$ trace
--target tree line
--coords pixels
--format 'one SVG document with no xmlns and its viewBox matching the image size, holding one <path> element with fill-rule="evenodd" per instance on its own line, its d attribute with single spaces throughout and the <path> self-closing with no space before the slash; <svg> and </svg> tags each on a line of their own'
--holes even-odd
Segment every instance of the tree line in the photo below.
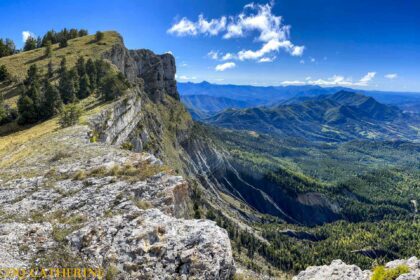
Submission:
<svg viewBox="0 0 420 280">
<path fill-rule="evenodd" d="M 79 57 L 74 67 L 69 69 L 64 56 L 60 63 L 59 69 L 54 70 L 51 60 L 49 63 L 46 75 L 42 76 L 36 64 L 31 65 L 27 73 L 27 77 L 20 86 L 20 96 L 17 103 L 17 113 L 3 104 L 2 100 L 0 100 L 0 122 L 4 123 L 10 121 L 17 119 L 18 124 L 22 125 L 35 123 L 52 117 L 63 111 L 63 106 L 85 99 L 95 93 L 101 98 L 106 101 L 113 100 L 122 94 L 130 85 L 122 73 L 114 71 L 109 63 L 101 59 L 95 60 L 89 58 L 86 62 L 85 57 Z M 58 78 L 58 84 L 51 83 L 54 78 Z"/>
<path fill-rule="evenodd" d="M 28 51 L 33 50 L 39 48 L 46 47 L 49 45 L 58 43 L 62 47 L 67 47 L 67 41 L 73 39 L 84 36 L 89 35 L 88 30 L 84 29 L 77 29 L 73 28 L 69 29 L 65 28 L 60 31 L 50 30 L 45 35 L 36 37 L 30 35 L 25 42 L 22 51 Z M 0 57 L 10 56 L 19 52 L 13 40 L 8 38 L 0 38 Z"/>
<path fill-rule="evenodd" d="M 38 36 L 37 38 L 29 36 L 25 42 L 23 49 L 23 51 L 28 51 L 33 50 L 39 48 L 46 47 L 52 44 L 56 44 L 58 43 L 61 48 L 67 46 L 67 41 L 69 40 L 88 35 L 88 31 L 85 29 L 81 29 L 79 30 L 74 28 L 70 29 L 65 28 L 58 32 L 52 30 L 48 31 L 43 37 Z"/>
</svg>

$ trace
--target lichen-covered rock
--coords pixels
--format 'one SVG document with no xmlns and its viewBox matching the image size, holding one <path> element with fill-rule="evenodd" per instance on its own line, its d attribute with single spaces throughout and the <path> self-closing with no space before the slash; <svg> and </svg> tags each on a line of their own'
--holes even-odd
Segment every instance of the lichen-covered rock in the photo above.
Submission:
<svg viewBox="0 0 420 280">
<path fill-rule="evenodd" d="M 151 209 L 122 216 L 117 216 L 89 224 L 71 235 L 69 239 L 73 247 L 80 251 L 86 260 L 96 260 L 92 265 L 107 266 L 112 265 L 116 267 L 131 279 L 174 279 L 192 277 L 199 279 L 228 279 L 234 275 L 232 252 L 224 247 L 230 242 L 224 230 L 215 227 L 214 222 L 203 220 L 186 220 L 176 219 L 164 214 L 159 209 Z"/>
<path fill-rule="evenodd" d="M 151 154 L 130 152 L 105 143 L 91 143 L 88 134 L 89 126 L 76 126 L 46 135 L 28 144 L 37 152 L 8 168 L 0 170 L 0 201 L 1 205 L 0 220 L 0 264 L 9 267 L 28 267 L 38 263 L 53 267 L 62 265 L 63 259 L 69 265 L 99 265 L 106 270 L 113 266 L 118 273 L 118 279 L 231 279 L 235 270 L 230 242 L 226 231 L 210 221 L 186 219 L 189 206 L 189 190 L 187 182 L 180 176 L 173 175 L 171 170 Z"/>
<path fill-rule="evenodd" d="M 295 280 L 319 280 L 323 279 L 327 280 L 369 280 L 371 275 L 371 271 L 362 271 L 358 266 L 345 264 L 342 260 L 334 260 L 330 265 L 318 266 L 312 266 L 301 272 L 292 279 Z"/>
<path fill-rule="evenodd" d="M 353 265 L 348 265 L 340 260 L 335 260 L 329 265 L 308 267 L 307 269 L 301 272 L 292 279 L 295 280 L 337 280 L 341 279 L 346 280 L 371 280 L 372 272 L 367 270 L 363 271 L 357 266 Z M 396 280 L 420 280 L 420 260 L 417 259 L 417 257 L 412 257 L 406 260 L 396 260 L 389 262 L 384 266 L 387 268 L 395 268 L 399 266 L 404 265 L 410 269 L 409 273 L 403 274 L 399 276 Z"/>
</svg>

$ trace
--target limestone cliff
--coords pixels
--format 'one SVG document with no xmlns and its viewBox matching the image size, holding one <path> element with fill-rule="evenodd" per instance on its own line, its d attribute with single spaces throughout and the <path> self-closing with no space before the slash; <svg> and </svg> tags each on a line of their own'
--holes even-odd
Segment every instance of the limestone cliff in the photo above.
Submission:
<svg viewBox="0 0 420 280">
<path fill-rule="evenodd" d="M 56 120 L 46 122 L 23 133 L 32 137 L 30 142 L 12 146 L 7 157 L 2 159 L 0 175 L 0 201 L 2 205 L 0 218 L 0 263 L 5 267 L 29 267 L 36 265 L 55 267 L 95 266 L 104 268 L 112 279 L 229 279 L 233 277 L 235 269 L 229 238 L 225 230 L 220 228 L 213 221 L 188 219 L 190 204 L 190 189 L 187 181 L 178 175 L 176 164 L 170 166 L 171 158 L 176 162 L 178 141 L 183 137 L 191 122 L 179 100 L 175 78 L 176 71 L 174 58 L 171 54 L 157 55 L 148 50 L 128 51 L 121 43 L 115 45 L 102 56 L 117 66 L 128 78 L 133 85 L 120 99 L 112 103 L 100 106 L 86 116 L 83 124 L 65 129 L 47 130 L 34 139 L 32 130 L 40 130 L 55 124 Z"/>
</svg>

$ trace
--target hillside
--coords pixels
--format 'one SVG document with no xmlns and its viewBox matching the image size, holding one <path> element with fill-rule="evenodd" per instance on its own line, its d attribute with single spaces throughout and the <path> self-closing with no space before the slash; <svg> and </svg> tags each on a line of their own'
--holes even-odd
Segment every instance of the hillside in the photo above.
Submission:
<svg viewBox="0 0 420 280">
<path fill-rule="evenodd" d="M 381 104 L 371 97 L 343 91 L 330 95 L 323 95 L 287 105 L 281 105 L 265 108 L 253 108 L 238 110 L 230 109 L 205 120 L 211 124 L 228 128 L 242 129 L 286 136 L 329 142 L 346 141 L 354 139 L 418 140 L 417 131 L 417 117 L 403 114 L 400 110 L 392 106 Z"/>
<path fill-rule="evenodd" d="M 0 194 L 2 205 L 0 213 L 1 245 L 0 262 L 9 267 L 31 267 L 35 259 L 45 267 L 58 267 L 91 266 L 102 268 L 101 275 L 109 279 L 143 279 L 160 275 L 164 278 L 176 278 L 191 275 L 200 278 L 204 276 L 216 279 L 230 279 L 235 270 L 228 234 L 213 222 L 191 219 L 192 213 L 191 187 L 185 179 L 178 175 L 177 135 L 188 129 L 191 119 L 178 100 L 176 87 L 174 58 L 168 54 L 159 56 L 148 50 L 126 50 L 118 33 L 106 32 L 104 42 L 91 42 L 91 36 L 70 41 L 68 47 L 56 51 L 53 60 L 57 64 L 61 55 L 66 55 L 70 67 L 80 55 L 90 58 L 103 58 L 110 62 L 130 80 L 130 86 L 117 100 L 105 101 L 95 94 L 77 102 L 84 112 L 78 124 L 64 129 L 58 124 L 59 116 L 27 126 L 20 126 L 13 122 L 0 127 L 2 134 L 0 141 L 0 180 L 2 187 Z M 35 63 L 45 73 L 49 59 L 43 58 L 41 49 L 3 58 L 0 63 L 6 63 L 18 80 L 14 79 L 11 86 L 0 90 L 9 104 L 13 104 L 16 97 L 10 94 L 23 78 L 25 69 Z M 150 153 L 161 155 L 159 159 Z M 200 240 L 194 239 L 199 234 Z"/>
<path fill-rule="evenodd" d="M 1 246 L 0 261 L 8 266 L 31 267 L 35 260 L 45 266 L 57 267 L 86 266 L 104 267 L 107 279 L 231 279 L 235 277 L 248 279 L 288 279 L 310 265 L 326 264 L 337 258 L 368 268 L 378 261 L 412 257 L 419 249 L 418 224 L 412 222 L 415 217 L 413 202 L 419 201 L 418 144 L 401 141 L 370 142 L 355 128 L 376 129 L 387 136 L 392 129 L 406 128 L 393 122 L 404 117 L 400 110 L 380 103 L 366 96 L 343 92 L 321 97 L 322 88 L 307 87 L 314 91 L 311 99 L 289 105 L 225 111 L 219 114 L 230 129 L 196 123 L 182 104 L 175 76 L 177 63 L 171 54 L 156 55 L 150 50 L 127 50 L 117 32 L 105 32 L 103 41 L 95 42 L 90 35 L 68 41 L 68 46 L 60 49 L 54 46 L 52 59 L 55 72 L 48 82 L 58 86 L 60 77 L 59 66 L 62 56 L 66 56 L 70 72 L 81 55 L 111 64 L 111 75 L 128 79 L 127 89 L 116 91 L 111 99 L 104 99 L 102 87 L 95 88 L 89 96 L 72 102 L 81 107 L 82 115 L 78 123 L 65 128 L 60 125 L 61 114 L 26 125 L 20 125 L 15 121 L 0 126 L 0 198 L 2 205 L 0 210 Z M 10 84 L 2 83 L 0 91 L 8 105 L 16 106 L 18 91 L 30 66 L 37 64 L 44 79 L 49 58 L 43 55 L 43 48 L 2 58 L 14 77 Z M 183 97 L 210 113 L 234 106 L 248 107 L 247 95 L 257 102 L 262 95 L 253 88 L 244 89 L 240 86 L 231 86 L 244 100 L 203 94 L 199 87 L 194 95 Z M 316 130 L 328 125 L 328 129 L 342 129 L 346 141 L 341 145 L 329 145 L 339 139 Z M 278 122 L 288 128 L 284 131 L 303 136 L 299 138 L 280 137 Z M 274 86 L 266 100 L 277 94 Z M 296 95 L 296 88 L 290 87 L 290 96 Z M 401 129 L 398 135 L 411 136 Z M 378 129 L 373 123 L 387 124 Z M 203 82 L 200 87 L 214 87 Z"/>
<path fill-rule="evenodd" d="M 52 45 L 52 56 L 49 58 L 45 56 L 45 48 L 41 48 L 25 52 L 10 56 L 0 58 L 0 65 L 5 65 L 7 69 L 13 77 L 13 80 L 22 81 L 25 77 L 30 65 L 36 64 L 39 68 L 44 70 L 43 73 L 47 74 L 47 64 L 51 61 L 54 69 L 58 69 L 61 59 L 65 57 L 69 67 L 73 67 L 79 57 L 83 57 L 95 59 L 101 58 L 104 53 L 112 48 L 115 44 L 122 43 L 122 37 L 116 32 L 105 32 L 104 38 L 99 44 L 95 42 L 95 35 L 90 35 L 70 40 L 69 39 L 67 48 L 60 48 L 58 44 Z M 0 82 L 0 92 L 4 95 L 5 103 L 13 107 L 16 106 L 18 95 L 17 82 L 11 85 L 1 84 Z"/>
</svg>

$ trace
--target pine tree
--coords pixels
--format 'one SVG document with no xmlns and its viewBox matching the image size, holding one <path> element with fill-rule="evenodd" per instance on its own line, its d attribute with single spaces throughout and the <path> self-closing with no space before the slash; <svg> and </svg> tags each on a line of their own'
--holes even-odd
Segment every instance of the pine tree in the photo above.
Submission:
<svg viewBox="0 0 420 280">
<path fill-rule="evenodd" d="M 81 77 L 85 75 L 86 73 L 86 67 L 84 58 L 82 57 L 83 56 L 79 57 L 76 63 L 76 67 L 78 75 Z"/>
<path fill-rule="evenodd" d="M 100 42 L 104 37 L 104 33 L 100 31 L 97 31 L 95 35 L 96 42 Z"/>
<path fill-rule="evenodd" d="M 18 101 L 18 111 L 19 115 L 18 122 L 20 124 L 29 124 L 37 122 L 40 118 L 41 106 L 41 93 L 40 80 L 36 64 L 32 64 L 28 70 L 28 75 L 24 83 L 25 86 Z"/>
<path fill-rule="evenodd" d="M 70 79 L 71 79 L 74 86 L 75 91 L 76 95 L 79 90 L 79 88 L 80 76 L 78 74 L 77 69 L 74 68 L 69 71 Z"/>
<path fill-rule="evenodd" d="M 71 30 L 70 28 L 69 35 L 69 39 L 74 39 L 78 37 L 78 30 L 73 28 Z"/>
<path fill-rule="evenodd" d="M 64 48 L 68 46 L 68 42 L 67 38 L 65 38 L 63 37 L 59 42 L 59 46 L 60 48 Z"/>
<path fill-rule="evenodd" d="M 100 87 L 102 84 L 102 80 L 106 77 L 109 72 L 110 68 L 110 65 L 106 62 L 104 60 L 100 59 L 95 61 L 96 73 L 97 73 L 96 78 L 96 83 L 97 87 Z"/>
<path fill-rule="evenodd" d="M 74 82 L 71 75 L 69 71 L 67 71 L 60 75 L 59 85 L 59 89 L 61 97 L 62 100 L 64 104 L 68 104 L 73 102 L 77 99 L 75 93 L 77 92 L 75 86 Z"/>
<path fill-rule="evenodd" d="M 52 61 L 50 60 L 48 64 L 48 68 L 47 66 L 48 70 L 47 73 L 47 77 L 50 79 L 53 77 L 54 73 Z"/>
<path fill-rule="evenodd" d="M 29 88 L 30 87 L 36 85 L 34 86 L 39 86 L 40 84 L 40 77 L 38 72 L 38 68 L 36 64 L 34 64 L 30 66 L 27 72 L 27 77 L 24 81 L 25 86 Z"/>
<path fill-rule="evenodd" d="M 37 45 L 37 40 L 34 38 L 30 36 L 30 38 L 29 36 L 25 42 L 24 48 L 23 49 L 24 51 L 28 51 L 36 49 Z"/>
<path fill-rule="evenodd" d="M 92 59 L 90 58 L 89 58 L 86 63 L 86 73 L 89 77 L 89 79 L 91 87 L 91 91 L 93 91 L 97 86 L 97 71 L 96 66 Z"/>
<path fill-rule="evenodd" d="M 5 65 L 0 65 L 0 82 L 8 80 L 10 77 L 10 75 Z"/>
<path fill-rule="evenodd" d="M 85 75 L 81 76 L 79 86 L 78 97 L 79 99 L 83 99 L 89 96 L 90 95 L 91 87 L 89 79 L 89 77 L 87 74 L 83 74 Z"/>
<path fill-rule="evenodd" d="M 47 80 L 46 81 L 45 90 L 43 103 L 42 110 L 44 118 L 49 118 L 57 114 L 61 111 L 63 104 L 60 94 L 57 88 L 53 85 Z"/>
<path fill-rule="evenodd" d="M 88 30 L 84 29 L 80 29 L 78 32 L 78 37 L 82 37 L 88 35 Z"/>
<path fill-rule="evenodd" d="M 67 68 L 66 59 L 67 58 L 63 57 L 60 63 L 60 67 L 59 72 L 60 76 L 65 74 L 67 72 Z"/>
<path fill-rule="evenodd" d="M 52 55 L 52 45 L 51 41 L 47 41 L 45 45 L 45 57 L 51 57 Z"/>
<path fill-rule="evenodd" d="M 36 110 L 35 109 L 34 104 L 31 98 L 30 98 L 25 94 L 23 93 L 19 99 L 17 104 L 19 115 L 18 120 L 18 124 L 22 125 L 30 123 L 35 123 L 38 119 L 38 114 Z"/>
</svg>

